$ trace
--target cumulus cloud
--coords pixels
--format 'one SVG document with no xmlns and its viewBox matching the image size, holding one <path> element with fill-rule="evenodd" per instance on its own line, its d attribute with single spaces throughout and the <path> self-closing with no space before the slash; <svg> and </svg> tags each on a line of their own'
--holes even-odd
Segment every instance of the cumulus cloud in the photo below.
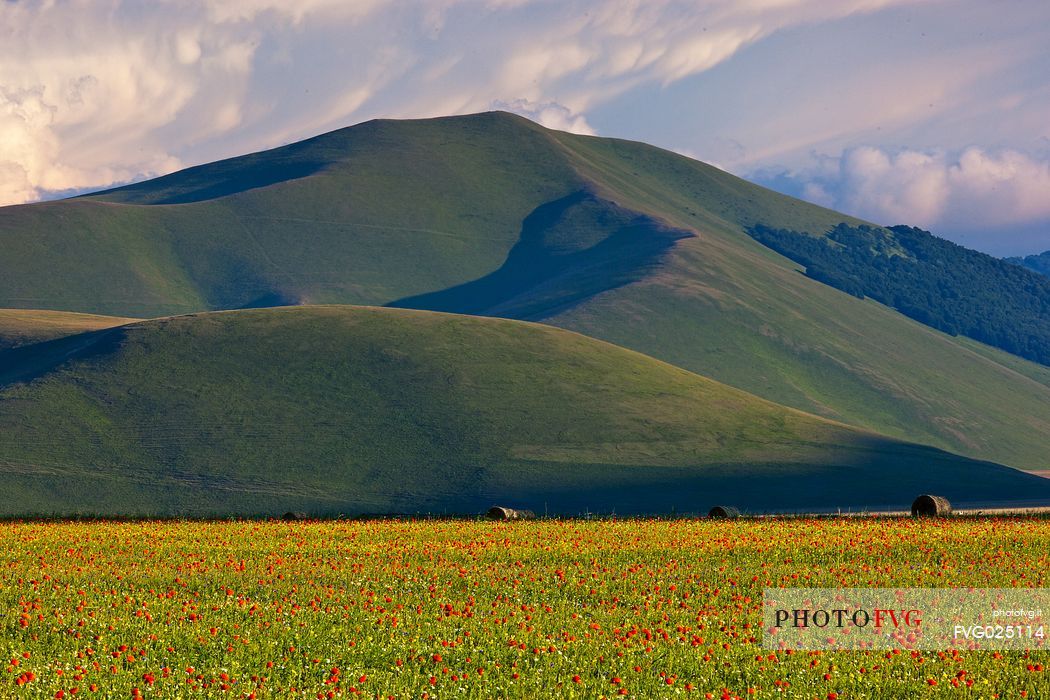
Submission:
<svg viewBox="0 0 1050 700">
<path fill-rule="evenodd" d="M 183 134 L 191 137 L 234 127 L 239 119 L 237 106 L 252 63 L 253 47 L 250 38 L 230 36 L 187 21 L 161 16 L 100 16 L 91 3 L 53 3 L 38 5 L 7 3 L 0 5 L 0 47 L 0 204 L 30 200 L 44 193 L 102 185 L 172 170 L 182 163 L 157 137 L 156 131 L 180 118 L 190 107 L 199 111 L 188 118 Z"/>
<path fill-rule="evenodd" d="M 839 199 L 846 210 L 858 212 L 861 216 L 882 221 L 910 221 L 925 225 L 934 224 L 944 214 L 949 196 L 948 167 L 942 156 L 907 150 L 894 155 L 873 147 L 861 147 L 846 152 L 840 161 L 840 176 Z"/>
<path fill-rule="evenodd" d="M 714 0 L 700 4 L 686 0 L 652 0 L 609 3 L 598 0 L 298 0 L 160 0 L 156 2 L 73 0 L 43 3 L 0 3 L 0 205 L 29 201 L 56 192 L 109 185 L 280 143 L 376 116 L 410 117 L 478 111 L 500 104 L 553 127 L 591 133 L 586 111 L 642 84 L 666 85 L 716 66 L 746 46 L 787 27 L 820 22 L 919 0 Z"/>
<path fill-rule="evenodd" d="M 992 151 L 973 146 L 954 154 L 938 150 L 897 149 L 893 151 L 872 146 L 863 146 L 846 150 L 837 158 L 818 156 L 811 168 L 787 173 L 756 172 L 755 179 L 814 202 L 882 224 L 905 223 L 947 233 L 961 233 L 1028 225 L 1046 222 L 1046 243 L 1050 243 L 1050 159 L 1009 149 Z"/>
<path fill-rule="evenodd" d="M 997 154 L 990 154 L 978 148 L 969 148 L 948 168 L 948 179 L 951 190 L 947 213 L 959 224 L 970 221 L 977 225 L 1011 223 L 1024 223 L 1050 218 L 1050 159 L 1038 160 L 1010 149 Z"/>
<path fill-rule="evenodd" d="M 548 128 L 586 135 L 594 135 L 595 131 L 590 126 L 583 115 L 574 113 L 566 107 L 555 102 L 537 103 L 524 99 L 520 99 L 512 102 L 494 101 L 491 105 L 492 109 L 507 111 L 521 115 Z"/>
</svg>

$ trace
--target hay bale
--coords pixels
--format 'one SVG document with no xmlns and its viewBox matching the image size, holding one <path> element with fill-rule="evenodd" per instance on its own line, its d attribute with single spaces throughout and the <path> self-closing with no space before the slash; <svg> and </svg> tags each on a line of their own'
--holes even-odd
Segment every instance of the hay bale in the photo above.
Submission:
<svg viewBox="0 0 1050 700">
<path fill-rule="evenodd" d="M 711 508 L 707 516 L 711 518 L 730 519 L 734 519 L 740 517 L 740 511 L 737 507 L 731 506 L 720 506 L 722 505 Z"/>
<path fill-rule="evenodd" d="M 297 512 L 289 511 L 282 516 L 282 520 L 287 521 L 295 521 L 304 520 L 308 519 L 308 515 L 303 512 Z"/>
<path fill-rule="evenodd" d="M 535 516 L 533 512 L 529 510 L 522 510 L 499 506 L 494 506 L 487 511 L 487 518 L 494 520 L 520 520 L 533 519 Z"/>
<path fill-rule="evenodd" d="M 917 497 L 912 504 L 911 510 L 913 517 L 946 517 L 951 515 L 952 509 L 949 501 L 945 497 L 928 494 L 924 494 Z"/>
</svg>

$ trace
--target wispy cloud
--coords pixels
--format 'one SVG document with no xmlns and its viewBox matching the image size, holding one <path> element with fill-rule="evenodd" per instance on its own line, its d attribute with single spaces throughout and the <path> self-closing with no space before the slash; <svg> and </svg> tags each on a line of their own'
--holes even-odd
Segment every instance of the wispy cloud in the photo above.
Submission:
<svg viewBox="0 0 1050 700">
<path fill-rule="evenodd" d="M 170 0 L 154 3 L 74 0 L 48 3 L 0 2 L 0 205 L 29 201 L 53 192 L 101 186 L 166 172 L 178 167 L 274 145 L 375 116 L 405 117 L 470 112 L 503 105 L 555 127 L 592 132 L 586 111 L 642 84 L 669 85 L 718 65 L 747 46 L 788 27 L 821 22 L 918 0 L 714 0 L 701 4 L 684 0 L 657 0 L 608 3 L 595 0 L 425 0 L 420 2 L 369 0 Z"/>
</svg>

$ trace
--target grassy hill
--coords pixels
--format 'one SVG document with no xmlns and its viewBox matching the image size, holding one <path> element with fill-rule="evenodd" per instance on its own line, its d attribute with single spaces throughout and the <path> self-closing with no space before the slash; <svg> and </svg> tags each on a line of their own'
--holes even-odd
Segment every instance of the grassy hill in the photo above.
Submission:
<svg viewBox="0 0 1050 700">
<path fill-rule="evenodd" d="M 372 512 L 474 512 L 497 502 L 560 513 L 699 511 L 723 500 L 752 508 L 907 504 L 919 491 L 934 490 L 959 500 L 1050 497 L 1050 482 L 1002 467 L 888 439 L 782 407 L 634 352 L 570 332 L 531 323 L 396 309 L 314 306 L 199 314 L 146 321 L 0 352 L 0 463 L 7 497 L 0 504 L 1 513 L 277 514 L 294 509 L 326 514 Z"/>
<path fill-rule="evenodd" d="M 42 342 L 62 337 L 125 324 L 141 319 L 124 318 L 65 312 L 15 309 L 0 309 L 0 350 Z"/>
<path fill-rule="evenodd" d="M 0 306 L 144 316 L 299 303 L 390 305 L 543 321 L 637 350 L 770 400 L 867 429 L 1018 467 L 1046 467 L 1050 436 L 1050 380 L 1046 368 L 937 332 L 873 301 L 858 299 L 803 276 L 798 265 L 756 243 L 745 232 L 759 225 L 818 234 L 852 218 L 763 189 L 702 163 L 643 144 L 554 132 L 503 112 L 445 119 L 368 122 L 283 148 L 190 169 L 151 181 L 73 200 L 0 209 Z"/>
<path fill-rule="evenodd" d="M 964 247 L 917 228 L 905 226 L 881 227 L 839 225 L 823 236 L 758 226 L 748 231 L 756 240 L 804 266 L 806 276 L 860 298 L 871 298 L 929 326 L 953 335 L 963 335 L 1045 366 L 1050 366 L 1050 279 L 1015 264 Z"/>
</svg>

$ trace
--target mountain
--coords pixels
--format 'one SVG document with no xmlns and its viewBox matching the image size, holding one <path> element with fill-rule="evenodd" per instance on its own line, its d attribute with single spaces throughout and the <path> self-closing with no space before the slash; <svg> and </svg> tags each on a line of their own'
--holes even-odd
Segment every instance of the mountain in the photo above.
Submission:
<svg viewBox="0 0 1050 700">
<path fill-rule="evenodd" d="M 387 305 L 542 321 L 636 350 L 769 400 L 887 435 L 1017 467 L 1045 467 L 1050 437 L 1050 369 L 962 337 L 941 333 L 870 299 L 859 299 L 804 276 L 799 265 L 759 244 L 747 234 L 758 226 L 822 235 L 839 225 L 861 226 L 861 221 L 763 189 L 705 164 L 643 144 L 555 132 L 503 112 L 413 121 L 376 120 L 277 149 L 193 168 L 150 181 L 81 198 L 0 209 L 0 306 L 53 309 L 140 317 L 213 310 L 310 303 Z"/>
<path fill-rule="evenodd" d="M 1039 254 L 1020 257 L 1007 258 L 1006 261 L 1011 264 L 1020 265 L 1043 275 L 1050 276 L 1050 250 Z"/>
<path fill-rule="evenodd" d="M 0 506 L 3 515 L 93 513 L 136 515 L 279 514 L 292 509 L 314 513 L 475 512 L 497 503 L 573 514 L 585 511 L 651 513 L 703 511 L 720 501 L 752 509 L 907 504 L 919 492 L 934 491 L 962 501 L 1050 497 L 1050 482 L 1021 472 L 886 438 L 782 407 L 629 350 L 560 329 L 531 323 L 408 310 L 338 306 L 306 306 L 197 314 L 141 322 L 78 334 L 0 352 L 0 462 L 7 497 Z"/>
</svg>

